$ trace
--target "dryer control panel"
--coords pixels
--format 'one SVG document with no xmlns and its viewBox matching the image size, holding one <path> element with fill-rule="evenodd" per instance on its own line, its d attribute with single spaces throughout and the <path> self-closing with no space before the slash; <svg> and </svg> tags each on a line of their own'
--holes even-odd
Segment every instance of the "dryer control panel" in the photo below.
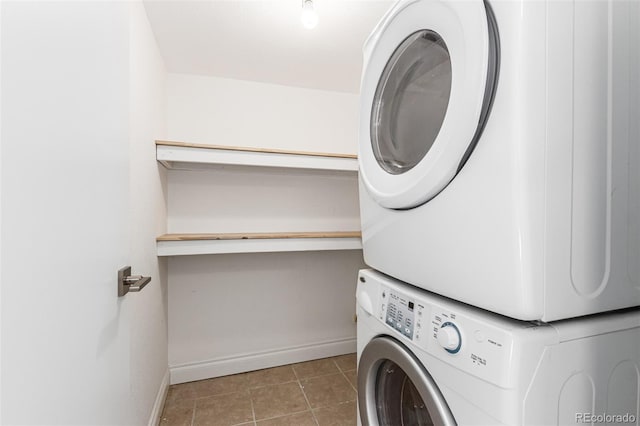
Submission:
<svg viewBox="0 0 640 426">
<path fill-rule="evenodd" d="M 508 329 L 500 328 L 499 324 L 493 324 L 492 315 L 464 305 L 453 302 L 412 289 L 403 291 L 381 284 L 378 296 L 377 318 L 394 332 L 389 333 L 400 340 L 406 339 L 418 348 L 454 366 L 484 379 L 504 386 L 508 385 L 508 376 L 513 338 Z"/>
</svg>

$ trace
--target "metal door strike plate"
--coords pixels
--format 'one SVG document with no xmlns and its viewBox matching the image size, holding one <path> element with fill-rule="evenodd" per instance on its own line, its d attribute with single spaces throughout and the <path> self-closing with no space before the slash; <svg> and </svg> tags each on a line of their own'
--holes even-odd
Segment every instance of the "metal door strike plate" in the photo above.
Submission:
<svg viewBox="0 0 640 426">
<path fill-rule="evenodd" d="M 139 292 L 151 281 L 151 277 L 145 277 L 141 275 L 131 275 L 131 266 L 126 266 L 118 271 L 117 279 L 118 289 L 118 297 L 122 297 L 129 292 Z"/>
</svg>

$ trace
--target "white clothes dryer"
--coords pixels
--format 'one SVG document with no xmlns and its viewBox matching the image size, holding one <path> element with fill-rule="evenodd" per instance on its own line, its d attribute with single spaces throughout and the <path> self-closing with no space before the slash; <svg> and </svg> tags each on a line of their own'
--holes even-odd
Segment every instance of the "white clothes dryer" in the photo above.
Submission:
<svg viewBox="0 0 640 426">
<path fill-rule="evenodd" d="M 640 308 L 561 321 L 552 324 L 518 321 L 450 300 L 370 270 L 362 270 L 357 291 L 357 332 L 359 424 L 368 426 L 389 425 L 510 425 L 639 424 L 640 354 Z"/>
<path fill-rule="evenodd" d="M 365 44 L 361 94 L 359 158 L 361 219 L 365 262 L 371 267 L 428 290 L 517 319 L 549 321 L 640 305 L 640 2 L 631 0 L 558 1 L 401 0 L 387 13 Z"/>
</svg>

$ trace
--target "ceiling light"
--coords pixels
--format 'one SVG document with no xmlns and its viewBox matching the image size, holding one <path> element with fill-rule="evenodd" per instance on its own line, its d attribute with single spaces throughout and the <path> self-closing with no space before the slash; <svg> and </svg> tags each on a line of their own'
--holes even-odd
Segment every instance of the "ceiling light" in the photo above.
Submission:
<svg viewBox="0 0 640 426">
<path fill-rule="evenodd" d="M 316 27 L 318 22 L 318 16 L 316 12 L 314 7 L 313 0 L 303 0 L 302 9 L 301 20 L 304 27 L 308 29 L 312 29 Z"/>
</svg>

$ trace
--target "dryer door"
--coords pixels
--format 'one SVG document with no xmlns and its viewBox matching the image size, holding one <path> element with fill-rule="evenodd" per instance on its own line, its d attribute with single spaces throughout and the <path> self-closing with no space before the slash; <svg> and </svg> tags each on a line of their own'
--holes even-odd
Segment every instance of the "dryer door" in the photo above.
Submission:
<svg viewBox="0 0 640 426">
<path fill-rule="evenodd" d="M 358 366 L 358 400 L 360 416 L 363 425 L 375 426 L 382 425 L 392 425 L 397 426 L 410 425 L 415 426 L 430 425 L 447 426 L 456 424 L 452 414 L 437 386 L 429 374 L 413 354 L 403 345 L 391 337 L 377 337 L 367 345 L 361 354 Z"/>
<path fill-rule="evenodd" d="M 457 1 L 437 0 L 409 0 L 399 2 L 387 15 L 374 31 L 365 45 L 365 61 L 361 87 L 359 159 L 361 176 L 367 190 L 378 203 L 386 208 L 407 209 L 423 204 L 443 190 L 463 166 L 479 138 L 487 118 L 497 80 L 498 58 L 498 40 L 497 31 L 491 12 L 482 0 Z"/>
</svg>

